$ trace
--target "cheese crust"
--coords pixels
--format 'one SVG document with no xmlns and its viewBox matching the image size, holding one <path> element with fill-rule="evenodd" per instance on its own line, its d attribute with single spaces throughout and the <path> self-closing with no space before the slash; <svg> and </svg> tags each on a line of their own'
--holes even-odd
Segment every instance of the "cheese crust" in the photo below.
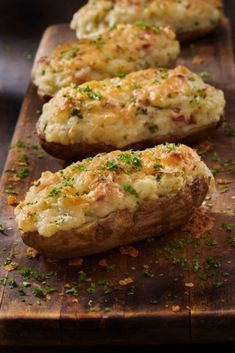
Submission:
<svg viewBox="0 0 235 353">
<path fill-rule="evenodd" d="M 159 202 L 185 190 L 197 180 L 203 180 L 204 185 L 199 204 L 202 202 L 210 185 L 214 183 L 212 174 L 194 150 L 184 145 L 166 144 L 142 151 L 116 151 L 106 154 L 100 154 L 93 158 L 89 158 L 71 165 L 65 169 L 54 173 L 48 171 L 43 173 L 40 179 L 33 184 L 26 195 L 25 200 L 18 205 L 15 210 L 16 219 L 22 232 L 28 234 L 37 232 L 41 237 L 48 238 L 65 231 L 69 236 L 71 229 L 83 229 L 82 227 L 94 223 L 98 219 L 102 219 L 123 210 L 135 212 L 147 202 Z M 180 203 L 187 209 L 187 198 Z"/>
<path fill-rule="evenodd" d="M 111 30 L 91 39 L 86 38 L 81 40 L 59 45 L 49 56 L 40 58 L 33 73 L 34 79 L 34 83 L 38 88 L 39 94 L 43 96 L 53 96 L 60 89 L 69 85 L 73 82 L 77 84 L 81 84 L 87 81 L 96 80 L 100 80 L 117 76 L 122 76 L 131 72 L 151 67 L 169 67 L 176 59 L 179 53 L 179 43 L 176 41 L 174 32 L 168 27 L 163 28 L 155 26 L 151 27 L 140 24 L 138 25 L 120 25 Z"/>
<path fill-rule="evenodd" d="M 140 0 L 103 0 L 99 1 L 93 0 L 89 0 L 87 4 L 80 9 L 73 17 L 71 24 L 71 28 L 75 30 L 78 38 L 88 37 L 102 33 L 113 26 L 120 23 L 134 23 L 138 20 L 150 25 L 159 25 L 163 26 L 170 25 L 178 35 L 179 39 L 189 39 L 207 34 L 215 29 L 219 23 L 222 15 L 222 1 L 220 0 Z"/>
<path fill-rule="evenodd" d="M 79 147 L 85 145 L 90 154 L 94 154 L 108 150 L 130 148 L 135 147 L 143 141 L 148 141 L 153 145 L 160 141 L 165 142 L 173 141 L 207 129 L 211 126 L 216 126 L 223 115 L 225 103 L 223 92 L 203 82 L 201 78 L 184 67 L 180 66 L 172 70 L 160 69 L 148 69 L 129 74 L 124 78 L 116 78 L 89 82 L 74 88 L 68 87 L 60 90 L 56 96 L 44 105 L 42 114 L 37 125 L 37 132 L 41 139 L 47 143 L 47 150 L 53 149 L 53 144 L 60 144 L 66 152 L 66 147 L 77 146 L 77 150 L 72 157 L 79 157 Z M 55 148 L 53 154 L 61 159 L 60 151 Z"/>
</svg>

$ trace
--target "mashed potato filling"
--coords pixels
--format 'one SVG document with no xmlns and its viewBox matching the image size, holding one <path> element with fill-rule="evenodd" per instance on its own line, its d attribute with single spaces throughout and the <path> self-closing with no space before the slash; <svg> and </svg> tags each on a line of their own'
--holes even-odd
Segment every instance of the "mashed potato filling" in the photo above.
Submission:
<svg viewBox="0 0 235 353">
<path fill-rule="evenodd" d="M 42 114 L 37 125 L 37 131 L 40 137 L 47 141 L 67 145 L 83 143 L 92 144 L 104 144 L 122 148 L 136 142 L 152 139 L 156 136 L 182 136 L 218 123 L 223 115 L 225 103 L 223 92 L 203 82 L 201 78 L 183 66 L 179 66 L 173 70 L 161 69 L 151 69 L 134 72 L 123 78 L 116 78 L 99 81 L 92 81 L 82 85 L 69 87 L 60 90 L 56 96 L 44 105 Z"/>
<path fill-rule="evenodd" d="M 72 82 L 78 84 L 93 80 L 100 80 L 117 76 L 122 76 L 131 72 L 151 67 L 167 67 L 176 59 L 179 53 L 179 43 L 176 41 L 174 32 L 168 27 L 163 28 L 155 26 L 150 27 L 140 23 L 136 25 L 115 25 L 113 29 L 91 39 L 85 39 L 59 45 L 49 56 L 40 58 L 36 66 L 34 73 L 34 83 L 38 88 L 40 94 L 47 95 L 54 95 L 60 88 L 69 86 Z"/>
<path fill-rule="evenodd" d="M 28 191 L 24 200 L 15 209 L 16 219 L 20 228 L 24 233 L 37 231 L 41 236 L 48 237 L 60 231 L 68 231 L 82 226 L 93 221 L 98 218 L 102 218 L 118 210 L 127 209 L 136 210 L 143 202 L 169 196 L 178 191 L 183 190 L 186 184 L 191 184 L 196 177 L 203 177 L 209 183 L 214 181 L 210 171 L 194 150 L 183 145 L 167 144 L 142 151 L 116 151 L 106 154 L 100 154 L 93 158 L 89 158 L 71 165 L 65 169 L 54 173 L 48 171 L 43 173 L 41 177 Z"/>
<path fill-rule="evenodd" d="M 222 4 L 221 0 L 135 0 L 102 0 L 98 1 L 94 0 L 89 0 L 88 3 L 76 12 L 71 23 L 71 28 L 75 30 L 78 38 L 89 37 L 102 33 L 116 24 L 123 23 L 134 23 L 137 21 L 142 21 L 150 25 L 169 25 L 174 29 L 177 34 L 196 32 L 208 32 L 214 29 L 218 23 L 222 15 L 221 10 Z"/>
</svg>

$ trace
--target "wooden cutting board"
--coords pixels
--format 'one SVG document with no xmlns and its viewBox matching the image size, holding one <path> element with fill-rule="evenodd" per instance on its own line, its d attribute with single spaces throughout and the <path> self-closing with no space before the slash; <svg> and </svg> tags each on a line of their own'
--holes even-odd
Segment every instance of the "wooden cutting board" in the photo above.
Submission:
<svg viewBox="0 0 235 353">
<path fill-rule="evenodd" d="M 232 43 L 229 22 L 225 19 L 216 33 L 190 45 L 183 46 L 179 63 L 184 64 L 196 72 L 209 72 L 211 76 L 211 83 L 224 90 L 227 99 L 226 118 L 228 122 L 211 137 L 210 141 L 200 145 L 200 151 L 204 152 L 203 156 L 216 175 L 218 187 L 218 196 L 216 200 L 207 200 L 204 213 L 197 215 L 186 229 L 179 229 L 161 238 L 144 241 L 133 245 L 137 251 L 129 251 L 127 255 L 121 254 L 119 249 L 71 263 L 67 261 L 54 262 L 41 256 L 31 259 L 27 258 L 27 248 L 22 242 L 13 217 L 14 206 L 8 205 L 10 193 L 17 201 L 21 200 L 32 181 L 39 177 L 42 171 L 49 169 L 54 171 L 64 167 L 63 162 L 50 157 L 39 148 L 35 132 L 35 125 L 43 103 L 37 96 L 35 89 L 31 83 L 25 97 L 0 185 L 0 221 L 5 227 L 4 233 L 0 233 L 0 345 L 74 345 L 139 344 L 178 343 L 216 341 L 230 341 L 235 339 L 234 327 L 235 323 L 235 210 L 235 131 L 233 130 L 235 114 L 235 80 Z M 56 25 L 48 28 L 44 34 L 36 58 L 48 54 L 58 43 L 75 37 L 66 25 Z M 15 170 L 22 177 L 19 183 L 14 181 Z M 51 293 L 53 287 L 56 291 Z"/>
</svg>

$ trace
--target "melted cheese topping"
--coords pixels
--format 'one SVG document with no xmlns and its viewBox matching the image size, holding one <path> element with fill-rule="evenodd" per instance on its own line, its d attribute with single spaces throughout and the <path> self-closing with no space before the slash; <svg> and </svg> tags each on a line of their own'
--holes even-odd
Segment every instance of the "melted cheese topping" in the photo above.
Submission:
<svg viewBox="0 0 235 353">
<path fill-rule="evenodd" d="M 204 83 L 201 78 L 184 67 L 180 66 L 173 70 L 159 69 L 150 69 L 132 73 L 123 78 L 115 78 L 102 81 L 92 81 L 75 88 L 64 88 L 51 100 L 45 105 L 37 126 L 38 134 L 49 142 L 55 142 L 66 145 L 84 142 L 90 144 L 100 143 L 122 148 L 132 143 L 150 139 L 156 136 L 180 136 L 218 122 L 223 114 L 225 103 L 223 93 L 211 86 Z"/>
<path fill-rule="evenodd" d="M 99 34 L 116 24 L 121 23 L 134 23 L 137 21 L 142 21 L 150 25 L 159 25 L 164 26 L 169 25 L 174 29 L 177 34 L 201 31 L 208 32 L 214 29 L 218 24 L 222 14 L 221 10 L 222 4 L 221 0 L 133 0 L 103 0 L 99 1 L 91 0 L 75 14 L 71 23 L 71 28 L 76 30 L 78 38 L 87 37 Z"/>
<path fill-rule="evenodd" d="M 186 184 L 190 184 L 196 176 L 200 176 L 208 180 L 208 184 L 214 179 L 207 167 L 200 159 L 196 152 L 190 148 L 183 145 L 166 144 L 139 152 L 128 151 L 126 152 L 116 151 L 106 154 L 101 154 L 74 164 L 54 174 L 48 171 L 43 173 L 41 177 L 29 190 L 24 201 L 19 204 L 15 210 L 16 219 L 20 228 L 24 232 L 32 232 L 36 231 L 43 236 L 49 237 L 61 230 L 67 231 L 106 216 L 115 211 L 125 209 L 135 210 L 146 200 L 156 200 L 161 197 L 168 196 L 175 192 L 183 189 Z"/>
<path fill-rule="evenodd" d="M 55 49 L 49 57 L 42 57 L 37 64 L 34 74 L 34 84 L 38 86 L 40 94 L 50 95 L 54 95 L 60 88 L 68 86 L 73 82 L 79 84 L 93 80 L 101 80 L 109 77 L 120 76 L 131 72 L 150 67 L 166 67 L 175 60 L 179 52 L 179 44 L 175 39 L 175 35 L 169 28 L 149 27 L 141 24 L 139 25 L 119 25 L 112 30 L 92 39 L 85 39 L 69 43 L 62 44 Z"/>
</svg>

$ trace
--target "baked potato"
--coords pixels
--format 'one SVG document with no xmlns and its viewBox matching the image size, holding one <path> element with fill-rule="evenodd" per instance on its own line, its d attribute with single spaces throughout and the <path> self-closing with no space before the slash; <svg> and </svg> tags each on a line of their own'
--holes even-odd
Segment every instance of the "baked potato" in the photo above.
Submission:
<svg viewBox="0 0 235 353">
<path fill-rule="evenodd" d="M 77 160 L 103 152 L 107 152 L 117 149 L 142 149 L 166 142 L 193 142 L 200 138 L 219 125 L 223 115 L 225 103 L 224 96 L 222 92 L 207 84 L 197 75 L 193 73 L 182 65 L 172 70 L 162 69 L 148 69 L 129 74 L 124 78 L 116 78 L 99 81 L 92 81 L 82 85 L 64 88 L 52 99 L 44 105 L 42 114 L 37 124 L 37 131 L 41 144 L 45 150 L 54 156 L 68 161 Z"/>
<path fill-rule="evenodd" d="M 43 173 L 41 177 L 29 190 L 24 200 L 15 208 L 15 214 L 24 242 L 46 256 L 56 258 L 67 258 L 88 255 L 105 251 L 121 245 L 131 243 L 148 237 L 159 236 L 187 221 L 197 207 L 201 205 L 210 187 L 213 187 L 213 178 L 210 171 L 194 150 L 184 145 L 167 144 L 140 151 L 116 151 L 106 154 L 100 154 L 93 158 L 89 158 L 71 165 L 65 169 L 54 173 L 48 171 Z"/>
<path fill-rule="evenodd" d="M 77 84 L 81 84 L 87 81 L 96 80 L 100 80 L 117 76 L 123 76 L 128 73 L 139 70 L 151 67 L 169 67 L 174 63 L 179 53 L 179 43 L 176 41 L 174 32 L 168 27 L 164 28 L 155 26 L 149 27 L 141 24 L 133 25 L 119 25 L 112 30 L 91 39 L 86 38 L 81 40 L 59 45 L 49 56 L 40 58 L 33 73 L 34 83 L 38 88 L 39 95 L 44 96 L 53 96 L 60 88 L 68 86 L 73 82 Z"/>
<path fill-rule="evenodd" d="M 119 23 L 135 23 L 136 21 L 143 22 L 149 25 L 171 26 L 177 34 L 177 38 L 181 40 L 187 40 L 203 36 L 213 31 L 218 25 L 222 16 L 222 1 L 220 0 L 139 0 L 103 0 L 99 1 L 93 0 L 89 0 L 87 4 L 77 11 L 73 17 L 71 24 L 71 28 L 75 30 L 78 38 L 89 37 L 100 34 Z"/>
</svg>

